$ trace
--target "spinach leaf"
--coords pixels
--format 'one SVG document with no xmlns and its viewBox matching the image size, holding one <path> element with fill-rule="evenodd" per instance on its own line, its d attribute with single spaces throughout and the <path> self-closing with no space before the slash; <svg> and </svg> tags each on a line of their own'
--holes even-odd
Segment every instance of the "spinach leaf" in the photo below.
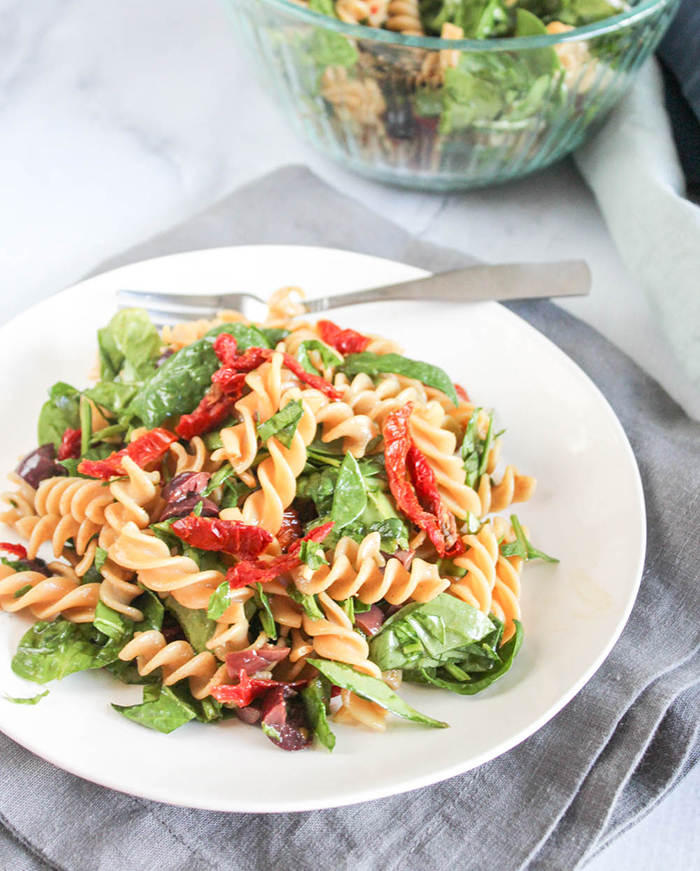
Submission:
<svg viewBox="0 0 700 871">
<path fill-rule="evenodd" d="M 494 630 L 494 624 L 476 608 L 450 595 L 444 593 L 425 603 L 410 603 L 386 620 L 379 632 L 370 642 L 370 657 L 383 671 L 398 668 L 416 669 L 436 667 L 448 661 L 458 661 L 464 647 L 482 639 Z"/>
<path fill-rule="evenodd" d="M 258 326 L 257 328 L 258 332 L 262 333 L 267 341 L 269 347 L 274 348 L 278 343 L 282 341 L 290 334 L 289 330 L 282 328 L 275 328 Z"/>
<path fill-rule="evenodd" d="M 13 697 L 6 694 L 4 695 L 4 699 L 15 704 L 33 706 L 39 703 L 42 699 L 48 695 L 50 691 L 48 689 L 43 692 L 32 697 Z"/>
<path fill-rule="evenodd" d="M 579 27 L 614 16 L 620 12 L 620 8 L 607 0 L 562 0 L 561 7 L 557 18 L 564 23 Z"/>
<path fill-rule="evenodd" d="M 334 748 L 336 740 L 328 721 L 328 715 L 330 708 L 331 684 L 325 677 L 319 676 L 312 679 L 309 683 L 301 692 L 307 719 L 316 739 L 331 752 Z"/>
<path fill-rule="evenodd" d="M 305 594 L 290 585 L 287 590 L 287 593 L 292 600 L 301 605 L 308 616 L 313 620 L 325 619 L 325 615 L 318 602 L 316 595 L 310 594 Z"/>
<path fill-rule="evenodd" d="M 500 547 L 501 554 L 506 557 L 511 556 L 518 556 L 522 558 L 526 561 L 533 559 L 541 559 L 547 562 L 558 564 L 559 560 L 548 555 L 534 547 L 528 540 L 516 515 L 511 515 L 511 523 L 516 536 L 516 540 L 509 543 L 502 543 Z"/>
<path fill-rule="evenodd" d="M 263 629 L 271 640 L 277 640 L 277 627 L 268 597 L 264 591 L 261 583 L 257 583 L 254 595 L 254 600 L 257 607 L 261 624 Z"/>
<path fill-rule="evenodd" d="M 145 310 L 137 308 L 128 308 L 118 312 L 113 316 L 108 325 L 98 331 L 98 343 L 100 354 L 101 380 L 113 381 L 118 377 L 125 382 L 144 382 L 154 371 L 157 358 L 162 344 L 159 334 Z"/>
<path fill-rule="evenodd" d="M 438 15 L 428 21 L 428 25 L 431 31 L 439 34 L 444 23 L 451 23 L 463 28 L 465 38 L 478 39 L 484 39 L 492 36 L 501 35 L 507 26 L 508 18 L 502 0 L 444 0 Z"/>
<path fill-rule="evenodd" d="M 138 627 L 140 631 L 147 629 L 161 630 L 165 611 L 164 606 L 160 598 L 152 590 L 144 590 L 143 592 L 133 604 L 142 611 L 144 618 Z"/>
<path fill-rule="evenodd" d="M 392 373 L 420 381 L 427 386 L 440 390 L 457 406 L 459 402 L 453 383 L 447 374 L 440 368 L 431 364 L 413 360 L 397 354 L 375 354 L 367 351 L 347 356 L 339 369 L 350 377 L 362 373 L 372 376 L 382 373 Z"/>
<path fill-rule="evenodd" d="M 404 671 L 404 679 L 410 682 L 427 683 L 463 695 L 474 695 L 484 690 L 508 672 L 522 644 L 523 636 L 522 624 L 515 620 L 515 633 L 509 641 L 498 649 L 495 662 L 489 668 L 474 676 L 464 671 L 460 677 L 459 673 L 460 669 L 452 666 L 452 673 L 446 667 L 437 669 L 426 668 L 420 669 L 416 672 Z M 449 679 L 456 676 L 457 680 Z"/>
<path fill-rule="evenodd" d="M 108 551 L 105 549 L 98 546 L 95 552 L 94 565 L 97 571 L 99 572 L 108 558 Z"/>
<path fill-rule="evenodd" d="M 320 374 L 309 358 L 309 351 L 315 351 L 319 353 L 324 367 L 328 368 L 342 364 L 343 360 L 342 356 L 329 346 L 318 339 L 310 339 L 302 342 L 299 347 L 297 353 L 297 358 L 299 362 L 306 371 L 312 374 Z"/>
<path fill-rule="evenodd" d="M 180 549 L 182 545 L 182 540 L 171 531 L 171 526 L 180 518 L 171 518 L 161 522 L 151 524 L 149 528 L 153 531 L 157 538 L 167 544 L 170 549 L 176 548 Z"/>
<path fill-rule="evenodd" d="M 206 650 L 206 644 L 212 637 L 215 627 L 214 621 L 209 619 L 206 611 L 190 609 L 182 605 L 172 596 L 168 596 L 164 603 L 166 608 L 176 619 L 183 630 L 188 641 L 196 652 L 200 653 Z"/>
<path fill-rule="evenodd" d="M 49 389 L 49 398 L 44 404 L 40 412 L 38 423 L 38 441 L 40 445 L 52 443 L 58 451 L 65 428 L 80 429 L 80 391 L 63 382 L 58 382 Z"/>
<path fill-rule="evenodd" d="M 361 697 L 378 704 L 388 710 L 406 719 L 429 726 L 440 728 L 448 727 L 447 723 L 435 720 L 417 711 L 406 703 L 380 679 L 365 674 L 358 671 L 350 666 L 340 662 L 308 658 L 307 662 L 318 669 L 333 684 L 350 690 Z"/>
<path fill-rule="evenodd" d="M 21 677 L 42 684 L 54 679 L 59 680 L 75 672 L 102 667 L 116 660 L 121 646 L 105 636 L 97 633 L 90 633 L 92 626 L 71 623 L 62 617 L 51 623 L 40 621 L 30 628 L 22 638 L 12 662 L 12 670 Z"/>
<path fill-rule="evenodd" d="M 132 620 L 110 608 L 101 601 L 99 601 L 95 610 L 95 619 L 93 623 L 94 628 L 106 635 L 113 640 L 123 645 L 128 637 L 132 636 L 134 629 L 134 624 Z"/>
<path fill-rule="evenodd" d="M 210 596 L 207 612 L 207 618 L 215 621 L 222 616 L 230 605 L 230 584 L 225 579 Z"/>
<path fill-rule="evenodd" d="M 323 565 L 328 565 L 328 561 L 325 555 L 323 547 L 321 543 L 308 540 L 302 540 L 299 552 L 299 559 L 314 571 L 318 569 Z"/>
<path fill-rule="evenodd" d="M 118 418 L 126 408 L 138 390 L 137 385 L 111 381 L 100 381 L 94 386 L 84 391 L 83 395 L 90 399 L 99 406 L 106 409 Z M 125 428 L 122 424 L 118 429 L 110 427 L 110 435 L 123 432 Z M 104 432 L 99 433 L 104 437 Z"/>
<path fill-rule="evenodd" d="M 238 352 L 242 353 L 249 348 L 254 347 L 270 348 L 273 347 L 269 339 L 264 330 L 251 325 L 238 322 L 224 323 L 209 330 L 205 335 L 213 340 L 220 334 L 225 333 L 231 335 L 236 339 Z"/>
<path fill-rule="evenodd" d="M 355 457 L 348 453 L 345 457 L 339 470 L 336 482 L 331 511 L 331 519 L 335 522 L 334 533 L 353 523 L 363 512 L 367 504 L 367 491 L 364 478 L 361 472 Z"/>
<path fill-rule="evenodd" d="M 192 706 L 181 700 L 176 694 L 171 687 L 153 686 L 145 686 L 143 693 L 143 699 L 142 703 L 130 706 L 124 706 L 112 704 L 113 708 L 127 718 L 148 728 L 155 730 L 164 734 L 168 734 L 195 718 L 196 714 Z"/>
<path fill-rule="evenodd" d="M 557 54 L 553 47 L 544 47 L 537 49 L 532 49 L 522 52 L 523 59 L 535 77 L 550 75 L 562 67 Z M 547 35 L 548 31 L 545 25 L 536 15 L 525 9 L 516 9 L 516 23 L 515 36 L 521 37 Z"/>
<path fill-rule="evenodd" d="M 211 385 L 211 377 L 220 365 L 213 348 L 213 340 L 210 336 L 203 338 L 183 348 L 168 358 L 146 383 L 140 388 L 128 406 L 128 412 L 137 415 L 148 428 L 157 427 L 169 417 L 192 412 Z"/>
<path fill-rule="evenodd" d="M 465 479 L 469 487 L 476 488 L 487 467 L 489 454 L 494 442 L 493 426 L 493 416 L 489 416 L 489 424 L 485 438 L 481 439 L 478 430 L 478 421 L 481 408 L 475 408 L 467 425 L 461 449 L 461 454 L 466 474 Z"/>
<path fill-rule="evenodd" d="M 292 400 L 279 411 L 257 426 L 257 434 L 263 444 L 267 442 L 273 435 L 285 448 L 290 448 L 299 422 L 303 416 L 303 408 L 300 400 Z"/>
</svg>

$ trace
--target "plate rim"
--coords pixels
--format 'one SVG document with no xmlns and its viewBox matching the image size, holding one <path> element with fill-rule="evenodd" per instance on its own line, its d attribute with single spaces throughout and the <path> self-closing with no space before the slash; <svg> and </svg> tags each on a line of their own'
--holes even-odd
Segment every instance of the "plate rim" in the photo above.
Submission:
<svg viewBox="0 0 700 871">
<path fill-rule="evenodd" d="M 268 801 L 264 806 L 247 799 L 244 808 L 233 795 L 232 800 L 190 801 L 164 796 L 165 785 L 160 792 L 126 785 L 116 785 L 107 777 L 100 777 L 57 758 L 59 754 L 37 749 L 33 741 L 24 741 L 18 730 L 6 729 L 0 716 L 0 731 L 29 751 L 59 768 L 83 779 L 124 794 L 175 806 L 222 812 L 251 813 L 297 813 L 347 806 L 402 794 L 447 780 L 472 770 L 507 753 L 540 730 L 568 705 L 589 682 L 605 662 L 625 628 L 638 597 L 646 559 L 647 538 L 646 505 L 640 470 L 626 432 L 612 406 L 595 382 L 568 354 L 529 322 L 497 301 L 467 303 L 471 306 L 498 306 L 500 313 L 545 345 L 550 353 L 554 351 L 560 362 L 586 382 L 621 438 L 620 443 L 631 464 L 636 500 L 637 515 L 634 519 L 641 544 L 635 560 L 634 584 L 615 628 L 600 654 L 579 679 L 535 720 L 495 746 L 472 757 L 467 764 L 458 762 L 434 772 L 411 776 L 403 784 L 365 785 L 347 791 L 338 800 L 331 797 L 320 801 L 275 798 L 273 808 Z M 252 244 L 248 245 L 216 246 L 172 253 L 120 265 L 80 280 L 22 310 L 0 327 L 0 337 L 17 322 L 48 302 L 125 269 L 197 255 L 248 250 L 272 249 L 282 251 L 307 252 L 311 258 L 317 252 L 347 255 L 413 271 L 414 275 L 407 279 L 430 275 L 429 271 L 397 260 L 345 249 L 307 245 Z M 183 290 L 182 293 L 211 294 L 202 286 L 196 290 Z M 99 293 L 108 293 L 106 288 Z"/>
</svg>

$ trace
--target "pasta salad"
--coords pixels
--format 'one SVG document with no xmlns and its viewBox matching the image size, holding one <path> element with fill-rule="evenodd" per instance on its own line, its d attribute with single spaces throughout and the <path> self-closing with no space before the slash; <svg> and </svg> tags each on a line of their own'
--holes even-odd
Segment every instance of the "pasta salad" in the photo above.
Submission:
<svg viewBox="0 0 700 871">
<path fill-rule="evenodd" d="M 141 725 L 167 734 L 193 720 L 211 724 L 233 716 L 257 727 L 282 750 L 300 750 L 317 742 L 332 750 L 334 720 L 384 731 L 389 713 L 432 728 L 448 725 L 408 706 L 399 693 L 403 681 L 473 696 L 507 673 L 523 641 L 519 599 L 522 564 L 533 558 L 556 561 L 533 546 L 515 513 L 507 520 L 499 514 L 532 496 L 536 481 L 510 464 L 498 471 L 501 437 L 491 416 L 439 367 L 406 357 L 392 341 L 340 327 L 328 320 L 306 323 L 294 288 L 275 293 L 264 324 L 247 321 L 237 312 L 157 330 L 143 309 L 123 309 L 98 333 L 99 379 L 83 391 L 61 381 L 53 385 L 38 418 L 38 444 L 9 476 L 15 488 L 3 496 L 6 507 L 0 518 L 26 542 L 1 544 L 0 608 L 36 619 L 21 640 L 11 666 L 17 675 L 41 685 L 83 670 L 106 669 L 121 683 L 143 685 L 143 701 L 114 710 Z M 35 704 L 43 694 L 16 702 Z"/>
</svg>

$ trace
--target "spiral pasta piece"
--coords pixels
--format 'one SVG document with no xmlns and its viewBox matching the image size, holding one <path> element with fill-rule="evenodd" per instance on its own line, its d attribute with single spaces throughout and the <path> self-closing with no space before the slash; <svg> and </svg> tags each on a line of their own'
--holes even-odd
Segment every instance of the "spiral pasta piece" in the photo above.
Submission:
<svg viewBox="0 0 700 871">
<path fill-rule="evenodd" d="M 207 651 L 197 654 L 187 641 L 181 640 L 168 643 L 162 633 L 156 630 L 149 630 L 145 632 L 137 632 L 119 653 L 119 659 L 125 662 L 136 660 L 138 672 L 142 676 L 148 675 L 159 669 L 165 686 L 171 686 L 187 678 L 193 696 L 199 700 L 211 695 L 212 688 L 229 681 L 226 665 L 221 665 L 213 654 Z"/>
<path fill-rule="evenodd" d="M 235 408 L 241 419 L 241 423 L 223 429 L 219 432 L 224 447 L 214 452 L 213 457 L 214 461 L 228 460 L 239 476 L 251 466 L 257 454 L 258 444 L 256 423 L 267 421 L 278 410 L 282 391 L 282 373 L 283 355 L 278 352 L 257 369 L 247 375 L 245 381 L 251 392 L 236 403 Z"/>
<path fill-rule="evenodd" d="M 172 468 L 172 477 L 187 472 L 203 472 L 213 473 L 221 467 L 224 459 L 214 460 L 203 440 L 198 436 L 194 436 L 189 443 L 192 450 L 188 451 L 179 441 L 172 444 L 169 449 L 169 455 Z"/>
<path fill-rule="evenodd" d="M 303 630 L 312 642 L 316 653 L 323 658 L 349 664 L 358 670 L 375 677 L 381 677 L 381 672 L 377 665 L 369 660 L 369 648 L 366 639 L 355 631 L 352 622 L 340 606 L 324 591 L 318 594 L 319 603 L 325 615 L 324 619 L 313 619 L 306 614 L 301 615 Z"/>
<path fill-rule="evenodd" d="M 181 605 L 194 610 L 207 608 L 210 596 L 225 579 L 224 574 L 216 570 L 201 571 L 193 559 L 186 556 L 171 556 L 168 546 L 149 531 L 143 531 L 130 521 L 125 524 L 116 540 L 109 548 L 109 558 L 119 566 L 136 572 L 139 582 L 156 593 L 170 593 Z"/>
<path fill-rule="evenodd" d="M 333 600 L 342 601 L 354 595 L 367 604 L 372 604 L 383 599 L 394 605 L 402 604 L 410 599 L 421 602 L 430 601 L 450 586 L 449 580 L 441 578 L 436 565 L 417 558 L 412 561 L 409 571 L 398 558 L 385 559 L 381 553 L 381 540 L 379 532 L 373 532 L 364 538 L 360 545 L 348 537 L 342 538 L 333 552 L 328 554 L 331 564 L 322 566 L 314 571 L 307 566 L 300 567 L 292 573 L 295 585 L 300 592 L 307 594 L 327 593 Z"/>
<path fill-rule="evenodd" d="M 424 35 L 424 30 L 420 16 L 419 5 L 418 0 L 390 0 L 388 7 L 388 17 L 386 23 L 387 29 L 407 35 L 412 35 L 419 36 Z"/>
<path fill-rule="evenodd" d="M 514 503 L 526 502 L 532 495 L 536 487 L 536 479 L 530 476 L 522 475 L 514 465 L 507 466 L 499 483 L 494 483 L 489 474 L 483 475 L 479 483 L 478 494 L 481 505 L 481 515 L 492 513 L 497 513 L 504 510 Z"/>
<path fill-rule="evenodd" d="M 92 622 L 95 617 L 95 608 L 99 600 L 99 583 L 82 584 L 71 567 L 54 561 L 47 566 L 51 574 L 47 576 L 36 571 L 25 571 L 15 572 L 10 566 L 0 565 L 0 609 L 13 613 L 28 610 L 36 619 L 50 621 L 61 615 L 71 622 L 79 623 Z"/>
<path fill-rule="evenodd" d="M 388 11 L 388 0 L 373 0 L 369 3 L 364 0 L 335 0 L 335 12 L 339 19 L 350 24 L 358 24 L 363 23 L 375 28 L 380 27 L 386 22 Z"/>
<path fill-rule="evenodd" d="M 307 392 L 294 387 L 286 390 L 280 404 L 281 409 L 290 402 L 296 400 L 301 401 L 303 412 L 289 447 L 285 446 L 273 436 L 267 440 L 266 445 L 270 455 L 258 466 L 257 473 L 260 489 L 249 495 L 244 503 L 241 513 L 244 522 L 257 524 L 274 534 L 278 532 L 282 524 L 285 509 L 290 505 L 296 493 L 296 480 L 306 464 L 306 447 L 313 440 L 316 430 L 316 418 L 307 401 Z M 220 515 L 225 519 L 233 519 L 238 509 L 227 509 Z M 315 390 L 312 399 L 319 395 Z"/>
<path fill-rule="evenodd" d="M 373 79 L 358 79 L 349 77 L 345 67 L 337 66 L 328 66 L 321 77 L 321 94 L 333 107 L 340 121 L 358 126 L 377 127 L 381 126 L 381 118 L 386 109 L 386 102 L 378 83 Z"/>
<path fill-rule="evenodd" d="M 480 517 L 482 513 L 482 505 L 477 493 L 465 483 L 465 471 L 461 458 L 455 454 L 457 447 L 456 439 L 453 433 L 441 426 L 444 415 L 443 409 L 438 402 L 432 401 L 425 406 L 416 406 L 410 420 L 410 428 L 413 439 L 418 449 L 423 453 L 435 476 L 438 491 L 445 504 L 458 518 L 463 519 L 470 513 Z"/>
</svg>

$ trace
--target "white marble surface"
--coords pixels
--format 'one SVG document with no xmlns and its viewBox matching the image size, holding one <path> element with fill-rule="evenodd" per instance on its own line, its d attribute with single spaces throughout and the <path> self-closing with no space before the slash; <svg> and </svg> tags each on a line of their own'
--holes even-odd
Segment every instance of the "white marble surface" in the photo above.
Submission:
<svg viewBox="0 0 700 871">
<path fill-rule="evenodd" d="M 81 0 L 0 0 L 0 290 L 4 319 L 78 279 L 104 259 L 187 217 L 246 181 L 285 163 L 306 163 L 332 184 L 426 239 L 464 249 L 490 260 L 586 257 L 594 271 L 594 291 L 588 299 L 568 302 L 566 307 L 608 336 L 657 377 L 678 400 L 697 415 L 700 403 L 660 333 L 640 289 L 622 265 L 589 192 L 569 162 L 541 176 L 500 188 L 456 196 L 418 194 L 391 189 L 352 177 L 317 156 L 296 138 L 253 80 L 217 0 L 124 0 L 115 4 Z M 699 837 L 697 827 L 680 824 L 695 817 L 700 804 L 700 772 L 696 772 L 660 807 L 589 866 L 595 870 L 694 866 Z"/>
</svg>

